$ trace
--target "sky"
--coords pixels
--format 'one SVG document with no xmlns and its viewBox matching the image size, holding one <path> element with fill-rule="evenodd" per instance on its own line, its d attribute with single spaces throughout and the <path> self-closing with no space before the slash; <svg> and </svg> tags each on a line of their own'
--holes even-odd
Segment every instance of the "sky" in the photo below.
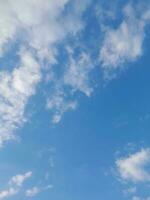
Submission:
<svg viewBox="0 0 150 200">
<path fill-rule="evenodd" d="M 150 0 L 116 0 L 112 1 L 96 0 L 0 0 L 0 199 L 21 200 L 115 200 L 150 200 L 150 81 L 149 77 L 150 71 Z"/>
</svg>

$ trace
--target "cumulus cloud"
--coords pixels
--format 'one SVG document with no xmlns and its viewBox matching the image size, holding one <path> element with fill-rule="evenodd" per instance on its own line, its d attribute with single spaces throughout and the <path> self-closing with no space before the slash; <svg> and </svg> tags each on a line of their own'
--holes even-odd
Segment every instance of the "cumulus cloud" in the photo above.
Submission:
<svg viewBox="0 0 150 200">
<path fill-rule="evenodd" d="M 38 56 L 43 58 L 45 57 L 48 61 L 48 55 L 54 45 L 62 41 L 68 33 L 73 34 L 77 33 L 81 29 L 83 28 L 83 23 L 81 19 L 81 15 L 86 9 L 90 1 L 85 0 L 81 1 L 76 0 L 72 2 L 73 1 L 67 0 L 45 0 L 43 5 L 43 0 L 25 0 L 27 1 L 19 0 L 10 0 L 3 2 L 1 2 L 0 7 L 0 17 L 1 21 L 0 26 L 0 51 L 2 55 L 5 51 L 5 45 L 12 41 L 13 42 L 17 40 L 18 38 L 29 46 L 33 48 L 37 51 Z M 66 6 L 69 6 L 71 12 L 64 12 Z"/>
<path fill-rule="evenodd" d="M 16 33 L 18 37 L 22 37 L 22 39 L 27 41 L 29 45 L 37 49 L 37 50 L 41 50 L 44 48 L 48 48 L 49 44 L 51 44 L 57 41 L 63 37 L 65 33 L 63 32 L 65 31 L 60 25 L 57 19 L 61 13 L 68 0 L 58 0 L 56 1 L 46 0 L 44 4 L 43 4 L 42 0 L 36 0 L 38 1 L 32 0 L 23 1 L 18 0 L 14 1 L 13 0 L 9 0 L 1 3 L 0 8 L 0 16 L 2 23 L 0 23 L 0 27 L 1 31 L 0 34 L 1 38 L 0 47 L 2 54 L 4 49 L 3 46 L 12 40 L 16 40 Z M 22 35 L 24 31 L 23 38 Z"/>
<path fill-rule="evenodd" d="M 131 181 L 135 183 L 138 182 L 145 182 L 150 181 L 150 173 L 146 168 L 150 163 L 150 149 L 142 149 L 142 150 L 134 154 L 132 154 L 127 157 L 118 159 L 116 162 L 116 166 L 120 177 L 121 179 L 127 181 Z"/>
<path fill-rule="evenodd" d="M 106 79 L 112 78 L 112 72 L 113 72 L 118 69 L 122 69 L 122 65 L 127 62 L 134 61 L 140 56 L 142 55 L 143 51 L 143 41 L 145 36 L 144 31 L 145 26 L 149 23 L 148 20 L 150 16 L 149 14 L 149 10 L 150 9 L 146 8 L 141 12 L 137 7 L 132 5 L 133 4 L 128 4 L 123 10 L 124 16 L 122 21 L 120 25 L 116 28 L 111 28 L 107 27 L 106 30 L 104 38 L 100 52 L 100 60 L 102 64 L 102 67 L 104 71 L 104 75 Z"/>
</svg>

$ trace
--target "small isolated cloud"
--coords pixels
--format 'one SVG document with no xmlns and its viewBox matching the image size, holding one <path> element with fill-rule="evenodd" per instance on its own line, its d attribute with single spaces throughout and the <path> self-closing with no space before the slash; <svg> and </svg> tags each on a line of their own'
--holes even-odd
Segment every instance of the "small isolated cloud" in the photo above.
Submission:
<svg viewBox="0 0 150 200">
<path fill-rule="evenodd" d="M 39 193 L 41 192 L 40 188 L 36 187 L 32 187 L 34 188 L 29 189 L 26 191 L 26 195 L 27 197 L 31 197 L 35 196 Z"/>
<path fill-rule="evenodd" d="M 144 35 L 144 30 L 145 26 L 149 23 L 148 20 L 150 16 L 149 13 L 149 9 L 145 9 L 141 11 L 140 11 L 134 6 L 130 4 L 129 4 L 124 8 L 123 13 L 124 11 L 124 17 L 120 25 L 116 28 L 108 28 L 107 26 L 104 38 L 100 52 L 100 60 L 102 64 L 102 67 L 104 71 L 104 75 L 106 79 L 112 78 L 113 72 L 118 69 L 122 69 L 122 65 L 126 62 L 135 61 L 138 57 L 142 55 L 143 51 L 143 42 L 145 34 Z"/>
<path fill-rule="evenodd" d="M 0 191 L 0 199 L 4 199 L 15 195 L 18 193 L 18 190 L 13 188 L 10 188 L 7 190 Z"/>
<path fill-rule="evenodd" d="M 57 92 L 50 97 L 47 101 L 47 108 L 53 111 L 54 115 L 53 113 L 52 121 L 53 123 L 57 123 L 60 122 L 61 119 L 64 113 L 69 110 L 73 110 L 75 109 L 77 105 L 76 101 L 72 101 L 67 99 L 64 92 L 60 90 L 57 91 Z"/>
<path fill-rule="evenodd" d="M 31 177 L 32 176 L 32 172 L 30 171 L 28 172 L 27 172 L 24 174 L 19 174 L 15 176 L 13 176 L 9 182 L 10 185 L 14 185 L 20 187 L 21 187 L 24 182 L 25 181 Z"/>
<path fill-rule="evenodd" d="M 129 155 L 128 157 L 120 158 L 116 161 L 116 164 L 117 170 L 121 179 L 125 181 L 130 181 L 135 183 L 138 182 L 145 182 L 150 181 L 150 171 L 148 171 L 146 167 L 150 164 L 150 149 L 146 148 L 148 149 L 143 149 L 140 151 L 134 154 Z"/>
<path fill-rule="evenodd" d="M 25 195 L 28 197 L 33 197 L 46 190 L 52 189 L 53 187 L 53 185 L 48 185 L 46 186 L 41 188 L 34 186 L 33 188 L 26 190 Z"/>
<path fill-rule="evenodd" d="M 90 96 L 93 90 L 90 84 L 90 80 L 89 75 L 94 66 L 89 55 L 87 53 L 83 52 L 76 58 L 73 56 L 73 50 L 69 49 L 68 51 L 69 57 L 68 66 L 64 76 L 64 84 L 65 84 L 69 85 L 72 89 L 74 91 L 80 91 L 84 93 L 85 95 Z"/>
</svg>

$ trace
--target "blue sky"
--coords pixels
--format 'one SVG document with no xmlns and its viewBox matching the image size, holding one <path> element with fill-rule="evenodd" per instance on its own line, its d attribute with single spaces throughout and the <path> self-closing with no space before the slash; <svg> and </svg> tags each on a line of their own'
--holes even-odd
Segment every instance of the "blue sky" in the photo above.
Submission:
<svg viewBox="0 0 150 200">
<path fill-rule="evenodd" d="M 90 0 L 12 0 L 4 1 L 0 0 L 0 127 L 0 199 L 25 200 L 29 199 L 38 200 L 44 199 L 61 200 L 85 200 L 150 200 L 150 110 L 150 94 L 149 90 L 150 58 L 149 54 L 150 48 L 150 38 L 149 34 L 150 20 L 150 2 L 146 0 L 142 1 L 138 0 L 128 1 L 120 0 L 110 1 L 98 0 L 94 1 Z"/>
</svg>

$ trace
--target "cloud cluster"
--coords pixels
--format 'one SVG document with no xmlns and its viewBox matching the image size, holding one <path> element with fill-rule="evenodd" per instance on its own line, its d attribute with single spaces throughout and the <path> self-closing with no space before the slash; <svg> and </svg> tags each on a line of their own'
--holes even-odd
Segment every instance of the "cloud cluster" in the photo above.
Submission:
<svg viewBox="0 0 150 200">
<path fill-rule="evenodd" d="M 51 119 L 53 123 L 57 123 L 61 120 L 64 113 L 70 110 L 74 110 L 77 106 L 77 101 L 74 97 L 78 91 L 89 97 L 93 91 L 93 81 L 90 76 L 95 65 L 100 59 L 101 64 L 101 68 L 104 73 L 104 78 L 108 80 L 115 74 L 116 70 L 122 69 L 125 62 L 136 60 L 143 52 L 144 29 L 149 22 L 150 17 L 149 6 L 139 10 L 139 6 L 133 7 L 132 3 L 124 7 L 123 12 L 124 13 L 122 21 L 116 28 L 108 27 L 102 32 L 104 39 L 101 46 L 97 46 L 98 51 L 100 47 L 100 55 L 97 55 L 98 59 L 93 62 L 92 53 L 86 47 L 82 48 L 88 39 L 78 39 L 85 30 L 86 24 L 86 19 L 84 15 L 89 7 L 91 0 L 44 0 L 44 4 L 42 0 L 7 0 L 0 3 L 0 58 L 4 60 L 10 59 L 7 52 L 11 53 L 11 58 L 15 64 L 11 66 L 9 70 L 4 69 L 0 71 L 0 147 L 4 142 L 16 138 L 15 132 L 17 128 L 22 126 L 26 120 L 26 108 L 31 97 L 36 93 L 37 85 L 45 81 L 44 75 L 49 72 L 46 77 L 51 77 L 49 81 L 54 91 L 47 96 L 45 107 L 51 111 L 52 115 Z M 50 75 L 58 72 L 61 67 L 61 77 Z M 66 59 L 64 54 L 67 54 Z"/>
<path fill-rule="evenodd" d="M 24 174 L 19 174 L 11 178 L 9 182 L 8 181 L 9 188 L 5 190 L 1 191 L 0 192 L 0 199 L 4 199 L 15 195 L 19 193 L 20 189 L 25 181 L 31 177 L 32 176 L 32 172 L 30 171 L 28 172 L 27 172 Z"/>
<path fill-rule="evenodd" d="M 9 188 L 8 190 L 4 190 L 0 192 L 0 199 L 3 199 L 16 195 L 18 192 L 19 191 L 13 188 Z"/>
<path fill-rule="evenodd" d="M 20 54 L 20 61 L 19 66 L 14 69 L 11 73 L 5 71 L 1 71 L 0 74 L 0 128 L 0 146 L 2 146 L 4 141 L 6 141 L 14 138 L 14 135 L 11 133 L 16 130 L 17 127 L 22 125 L 22 124 L 25 120 L 24 114 L 26 105 L 30 96 L 32 96 L 35 92 L 36 86 L 38 82 L 39 82 L 41 78 L 40 71 L 40 67 L 39 65 L 31 53 L 26 50 L 23 50 Z"/>
<path fill-rule="evenodd" d="M 7 189 L 0 191 L 0 199 L 3 199 L 14 196 L 20 193 L 21 189 L 25 189 L 23 187 L 24 182 L 31 178 L 33 173 L 30 171 L 29 171 L 23 174 L 18 174 L 12 177 L 8 182 L 8 189 Z M 48 186 L 41 187 L 37 187 L 35 186 L 31 188 L 24 191 L 24 195 L 27 197 L 33 197 L 40 193 L 53 188 L 53 185 L 46 185 Z"/>
<path fill-rule="evenodd" d="M 82 15 L 90 1 L 83 1 L 81 2 L 77 0 L 73 1 L 69 0 L 47 0 L 43 2 L 42 0 L 29 0 L 25 1 L 21 0 L 9 0 L 0 3 L 0 54 L 1 58 L 6 59 L 8 50 L 11 51 L 11 54 L 14 60 L 17 53 L 17 58 L 15 66 L 11 66 L 12 70 L 0 70 L 0 105 L 1 103 L 0 112 L 0 146 L 2 146 L 4 142 L 16 138 L 14 133 L 17 128 L 23 125 L 26 120 L 25 113 L 27 104 L 31 96 L 36 93 L 36 88 L 38 83 L 43 80 L 42 73 L 45 61 L 50 66 L 56 63 L 56 53 L 58 50 L 57 45 L 59 44 L 70 34 L 73 38 L 83 27 L 83 23 L 81 19 Z M 62 96 L 56 94 L 55 96 L 49 96 L 48 101 L 47 108 L 52 109 L 56 108 L 56 112 L 53 117 L 53 123 L 60 121 L 62 115 L 65 111 L 76 108 L 76 103 L 70 101 L 66 102 Z M 84 86 L 83 80 L 82 79 L 80 88 Z M 74 85 L 71 87 L 78 87 L 74 80 Z M 85 79 L 82 76 L 78 78 Z M 57 100 L 57 102 L 53 101 Z"/>
<path fill-rule="evenodd" d="M 107 79 L 111 79 L 115 74 L 111 72 L 113 72 L 119 69 L 122 69 L 123 65 L 127 62 L 131 62 L 136 60 L 138 57 L 142 55 L 143 51 L 143 42 L 145 35 L 144 30 L 147 24 L 149 24 L 150 15 L 149 10 L 149 5 L 145 8 L 141 10 L 140 11 L 137 5 L 137 7 L 132 4 L 127 4 L 127 6 L 125 6 L 123 10 L 124 16 L 122 21 L 120 25 L 116 28 L 111 28 L 107 27 L 105 33 L 104 40 L 102 44 L 102 46 L 100 50 L 100 60 L 102 64 L 102 67 L 104 71 L 104 78 Z"/>
</svg>

